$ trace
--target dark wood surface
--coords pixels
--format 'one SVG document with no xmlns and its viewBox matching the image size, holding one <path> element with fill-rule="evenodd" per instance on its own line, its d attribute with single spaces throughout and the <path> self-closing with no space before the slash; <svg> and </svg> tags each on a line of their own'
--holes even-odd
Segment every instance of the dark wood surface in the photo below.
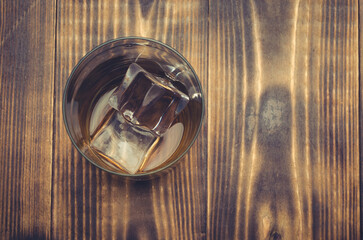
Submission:
<svg viewBox="0 0 363 240">
<path fill-rule="evenodd" d="M 361 206 L 362 162 L 360 156 L 362 129 L 361 92 L 360 63 L 362 35 L 359 28 L 362 21 L 358 1 L 337 0 L 333 1 L 253 1 L 181 0 L 159 1 L 135 0 L 115 1 L 18 0 L 12 1 L 2 0 L 0 6 L 0 239 L 361 239 Z M 206 99 L 206 114 L 200 135 L 190 151 L 178 165 L 160 178 L 143 182 L 132 182 L 105 172 L 88 163 L 73 147 L 64 127 L 61 107 L 63 90 L 68 76 L 81 57 L 100 43 L 122 36 L 141 36 L 160 40 L 175 48 L 187 58 L 200 78 Z"/>
</svg>

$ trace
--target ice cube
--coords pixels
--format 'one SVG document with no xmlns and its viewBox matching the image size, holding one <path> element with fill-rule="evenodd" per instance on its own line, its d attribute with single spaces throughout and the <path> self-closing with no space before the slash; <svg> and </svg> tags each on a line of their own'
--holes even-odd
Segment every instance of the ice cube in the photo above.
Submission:
<svg viewBox="0 0 363 240">
<path fill-rule="evenodd" d="M 90 142 L 90 147 L 113 164 L 125 170 L 131 174 L 135 174 L 139 169 L 142 164 L 159 140 L 159 138 L 154 136 L 150 131 L 146 131 L 137 127 L 130 125 L 119 112 L 111 109 L 110 119 L 101 127 L 99 129 L 92 138 Z"/>
<path fill-rule="evenodd" d="M 122 83 L 111 96 L 109 100 L 109 104 L 123 115 L 125 119 L 134 125 L 151 131 L 154 135 L 159 136 L 163 135 L 173 122 L 178 114 L 184 109 L 189 101 L 188 95 L 177 88 L 173 84 L 169 79 L 155 76 L 145 70 L 136 63 L 132 63 L 127 71 Z"/>
</svg>

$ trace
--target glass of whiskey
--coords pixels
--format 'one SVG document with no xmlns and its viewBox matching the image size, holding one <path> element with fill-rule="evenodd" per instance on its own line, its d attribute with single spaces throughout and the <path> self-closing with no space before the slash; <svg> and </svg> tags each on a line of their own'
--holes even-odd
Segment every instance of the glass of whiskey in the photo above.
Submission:
<svg viewBox="0 0 363 240">
<path fill-rule="evenodd" d="M 138 37 L 127 37 L 109 41 L 100 45 L 85 55 L 75 67 L 69 77 L 64 90 L 63 101 L 63 117 L 67 132 L 73 144 L 84 157 L 98 167 L 112 173 L 137 179 L 156 175 L 163 170 L 168 168 L 180 160 L 193 144 L 200 130 L 204 114 L 204 100 L 200 82 L 194 70 L 184 57 L 174 49 L 156 40 Z"/>
</svg>

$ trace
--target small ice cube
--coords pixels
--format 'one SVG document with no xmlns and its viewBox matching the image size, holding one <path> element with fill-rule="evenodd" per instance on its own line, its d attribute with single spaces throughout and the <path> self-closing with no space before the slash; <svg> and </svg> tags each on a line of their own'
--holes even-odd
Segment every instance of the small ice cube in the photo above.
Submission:
<svg viewBox="0 0 363 240">
<path fill-rule="evenodd" d="M 169 159 L 172 155 L 177 149 L 181 141 L 183 136 L 184 128 L 182 123 L 176 123 L 165 132 L 165 133 L 158 144 L 158 146 L 147 161 L 144 168 L 143 167 L 143 171 L 148 171 L 153 169 L 159 166 Z"/>
<path fill-rule="evenodd" d="M 160 136 L 166 132 L 173 122 L 178 114 L 184 109 L 189 101 L 189 96 L 174 86 L 172 82 L 166 78 L 157 77 L 146 71 L 136 63 L 132 63 L 127 71 L 122 83 L 121 84 L 110 97 L 109 102 L 110 106 L 120 112 L 126 120 L 136 126 L 138 126 L 151 131 L 155 136 Z"/>
<path fill-rule="evenodd" d="M 155 137 L 151 132 L 130 125 L 119 112 L 113 110 L 114 111 L 109 120 L 100 128 L 99 132 L 96 132 L 90 143 L 91 148 L 97 151 L 102 156 L 109 160 L 113 164 L 120 167 L 133 175 L 138 171 L 144 160 L 148 152 L 152 150 L 154 145 L 158 142 L 159 138 Z"/>
</svg>

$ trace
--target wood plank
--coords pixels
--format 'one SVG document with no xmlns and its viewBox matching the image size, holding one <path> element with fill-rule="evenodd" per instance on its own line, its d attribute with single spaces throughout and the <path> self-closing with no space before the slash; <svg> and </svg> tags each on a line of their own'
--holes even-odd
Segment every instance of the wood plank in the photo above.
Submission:
<svg viewBox="0 0 363 240">
<path fill-rule="evenodd" d="M 71 144 L 63 125 L 61 105 L 63 90 L 68 76 L 75 65 L 83 55 L 97 45 L 109 39 L 124 36 L 142 36 L 156 39 L 166 43 L 180 51 L 190 62 L 205 85 L 207 81 L 208 27 L 207 17 L 208 1 L 194 1 L 190 0 L 174 1 L 96 1 L 68 1 L 58 0 L 56 73 L 55 100 L 54 171 L 52 221 L 52 238 L 57 239 L 147 239 L 180 239 L 205 238 L 206 187 L 204 183 L 206 178 L 206 142 L 199 138 L 189 153 L 176 168 L 161 178 L 146 182 L 126 182 L 121 178 L 99 170 L 82 158 Z M 202 134 L 206 135 L 205 127 Z"/>
<path fill-rule="evenodd" d="M 358 13 L 358 1 L 276 1 L 272 3 L 264 1 L 224 1 L 210 0 L 210 7 L 208 108 L 208 192 L 207 233 L 208 239 L 360 239 L 359 140 Z"/>
<path fill-rule="evenodd" d="M 363 69 L 363 63 L 362 59 L 363 55 L 363 31 L 361 30 L 363 25 L 363 7 L 362 3 L 359 3 L 359 41 L 360 39 L 359 46 L 359 74 L 360 80 L 359 78 L 360 83 L 359 90 L 359 120 L 360 134 L 359 143 L 360 143 L 359 147 L 360 159 L 359 158 L 360 164 L 360 217 L 360 225 L 361 237 L 363 233 L 363 220 L 362 222 L 363 216 L 363 199 L 362 195 L 363 189 L 363 162 L 362 158 L 363 142 L 363 75 L 362 77 Z"/>
<path fill-rule="evenodd" d="M 0 161 L 1 165 L 0 170 L 0 236 L 4 239 L 45 239 L 50 237 L 52 152 L 53 100 L 55 46 L 55 1 L 43 1 L 39 0 L 27 1 L 16 1 L 0 1 Z"/>
</svg>

